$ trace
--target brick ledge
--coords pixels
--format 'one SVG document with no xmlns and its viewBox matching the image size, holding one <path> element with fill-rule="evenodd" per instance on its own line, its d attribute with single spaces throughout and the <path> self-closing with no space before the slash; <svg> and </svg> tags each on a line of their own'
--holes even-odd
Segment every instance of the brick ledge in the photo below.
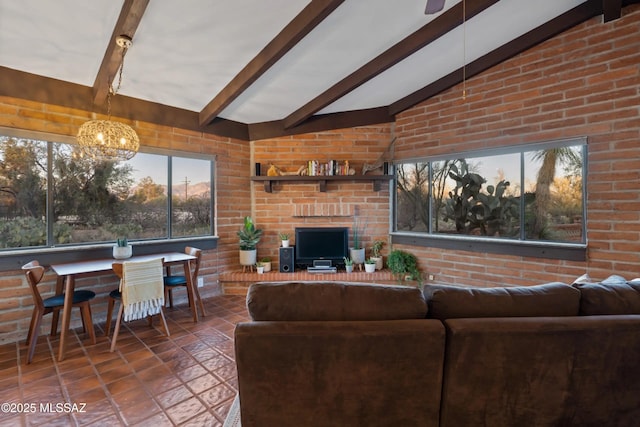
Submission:
<svg viewBox="0 0 640 427">
<path fill-rule="evenodd" d="M 259 274 L 251 272 L 234 271 L 220 274 L 220 283 L 223 294 L 240 295 L 246 295 L 248 288 L 252 283 L 266 281 L 337 281 L 388 284 L 397 284 L 397 281 L 389 270 L 381 270 L 371 273 L 356 271 L 349 273 L 342 271 L 335 273 L 309 273 L 303 270 L 290 273 L 282 273 L 273 270 L 267 273 Z"/>
</svg>

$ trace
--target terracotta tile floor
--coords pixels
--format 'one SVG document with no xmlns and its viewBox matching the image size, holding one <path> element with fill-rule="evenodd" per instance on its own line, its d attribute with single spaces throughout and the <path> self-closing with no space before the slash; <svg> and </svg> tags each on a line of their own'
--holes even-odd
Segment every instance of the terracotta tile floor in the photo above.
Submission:
<svg viewBox="0 0 640 427">
<path fill-rule="evenodd" d="M 72 332 L 64 362 L 57 362 L 58 338 L 49 336 L 46 330 L 40 335 L 32 364 L 25 365 L 26 348 L 23 342 L 0 346 L 0 403 L 25 404 L 27 410 L 35 409 L 33 413 L 7 413 L 4 405 L 0 414 L 0 426 L 155 426 L 221 426 L 237 390 L 237 383 L 233 344 L 233 331 L 236 323 L 248 319 L 243 295 L 223 295 L 204 299 L 207 316 L 194 324 L 187 304 L 164 310 L 171 335 L 164 337 L 158 319 L 150 329 L 145 319 L 123 324 L 115 352 L 109 352 L 110 339 L 103 336 L 104 324 L 95 325 L 99 340 L 95 346 L 89 344 L 81 328 Z M 84 412 L 65 413 L 63 404 L 58 413 L 57 403 L 69 404 L 69 409 L 80 409 L 85 403 Z M 45 405 L 49 403 L 53 404 L 50 411 Z M 18 404 L 11 409 L 20 409 Z"/>
</svg>

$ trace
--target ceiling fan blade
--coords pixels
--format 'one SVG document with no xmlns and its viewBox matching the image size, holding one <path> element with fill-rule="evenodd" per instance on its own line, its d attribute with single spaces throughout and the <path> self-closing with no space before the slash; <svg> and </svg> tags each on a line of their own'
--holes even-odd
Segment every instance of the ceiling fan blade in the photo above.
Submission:
<svg viewBox="0 0 640 427">
<path fill-rule="evenodd" d="M 430 14 L 434 14 L 441 11 L 442 10 L 444 6 L 445 0 L 427 0 L 425 12 L 425 14 L 429 15 Z"/>
</svg>

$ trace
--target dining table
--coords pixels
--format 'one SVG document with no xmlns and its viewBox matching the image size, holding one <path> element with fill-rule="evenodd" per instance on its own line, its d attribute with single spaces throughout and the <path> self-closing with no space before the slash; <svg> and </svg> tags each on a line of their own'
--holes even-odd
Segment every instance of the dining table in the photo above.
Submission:
<svg viewBox="0 0 640 427">
<path fill-rule="evenodd" d="M 166 252 L 134 256 L 130 258 L 118 260 L 113 258 L 71 262 L 51 265 L 51 269 L 57 274 L 56 289 L 56 295 L 65 294 L 64 303 L 62 311 L 62 328 L 60 332 L 60 339 L 58 353 L 58 361 L 64 361 L 65 351 L 69 330 L 73 296 L 76 278 L 81 277 L 113 273 L 112 263 L 131 261 L 139 261 L 162 258 L 164 266 L 183 265 L 184 273 L 187 283 L 187 293 L 190 307 L 192 311 L 194 322 L 198 322 L 198 317 L 196 301 L 196 290 L 191 271 L 191 263 L 196 261 L 196 257 L 182 252 Z"/>
</svg>

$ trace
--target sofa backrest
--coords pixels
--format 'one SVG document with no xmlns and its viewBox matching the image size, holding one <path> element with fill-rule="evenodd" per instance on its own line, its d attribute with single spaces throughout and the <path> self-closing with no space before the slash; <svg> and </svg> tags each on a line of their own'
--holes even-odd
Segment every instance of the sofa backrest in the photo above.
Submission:
<svg viewBox="0 0 640 427">
<path fill-rule="evenodd" d="M 640 368 L 637 361 L 640 350 L 640 315 L 620 315 L 616 316 L 584 316 L 453 319 L 443 321 L 447 329 L 441 416 L 441 427 L 508 426 L 636 426 L 640 418 Z"/>
<path fill-rule="evenodd" d="M 580 301 L 580 292 L 571 286 L 557 282 L 534 286 L 487 288 L 478 288 L 442 285 L 431 285 L 425 286 L 424 293 L 428 308 L 428 317 L 442 320 L 456 318 L 516 317 L 555 316 L 578 316 Z"/>
<path fill-rule="evenodd" d="M 332 282 L 253 283 L 248 292 L 247 305 L 253 321 L 237 323 L 234 335 L 242 427 L 276 426 L 280 427 L 387 426 L 411 426 L 438 427 L 445 346 L 444 325 L 438 320 L 425 318 L 426 304 L 420 290 L 416 288 Z"/>
<path fill-rule="evenodd" d="M 580 307 L 580 315 L 604 315 L 627 314 L 640 314 L 640 283 L 622 282 L 603 282 L 599 283 L 593 283 L 573 284 L 581 292 Z"/>
<path fill-rule="evenodd" d="M 399 286 L 333 282 L 262 282 L 250 285 L 247 296 L 247 309 L 252 320 L 269 321 L 320 321 L 425 319 L 427 310 L 426 303 L 422 294 L 418 288 Z"/>
</svg>

